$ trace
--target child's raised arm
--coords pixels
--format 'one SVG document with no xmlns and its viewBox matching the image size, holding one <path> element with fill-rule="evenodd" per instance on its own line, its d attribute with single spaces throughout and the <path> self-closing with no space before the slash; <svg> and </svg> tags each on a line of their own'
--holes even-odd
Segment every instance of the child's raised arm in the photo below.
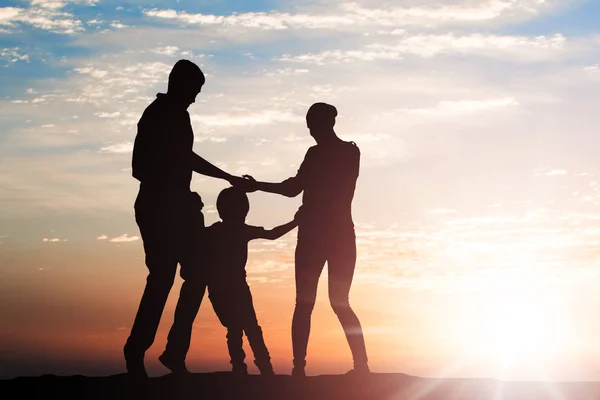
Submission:
<svg viewBox="0 0 600 400">
<path fill-rule="evenodd" d="M 276 227 L 270 230 L 264 230 L 260 238 L 271 240 L 275 240 L 281 237 L 299 225 L 295 219 L 287 223 Z"/>
</svg>

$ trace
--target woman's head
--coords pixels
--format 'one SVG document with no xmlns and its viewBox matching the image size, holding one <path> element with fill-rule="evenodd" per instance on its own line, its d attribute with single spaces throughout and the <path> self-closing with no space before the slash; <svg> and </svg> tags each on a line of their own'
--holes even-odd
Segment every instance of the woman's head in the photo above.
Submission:
<svg viewBox="0 0 600 400">
<path fill-rule="evenodd" d="M 306 115 L 306 121 L 311 135 L 318 143 L 325 137 L 333 133 L 333 128 L 335 124 L 335 119 L 337 115 L 337 109 L 333 106 L 326 103 L 319 102 L 312 105 L 309 109 Z"/>
</svg>

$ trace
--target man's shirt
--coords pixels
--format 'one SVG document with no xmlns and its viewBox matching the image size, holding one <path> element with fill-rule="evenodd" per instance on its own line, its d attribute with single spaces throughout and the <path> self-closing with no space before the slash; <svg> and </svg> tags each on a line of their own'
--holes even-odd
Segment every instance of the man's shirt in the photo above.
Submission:
<svg viewBox="0 0 600 400">
<path fill-rule="evenodd" d="M 141 182 L 143 188 L 153 191 L 163 191 L 172 192 L 189 191 L 192 174 L 193 146 L 194 137 L 189 114 L 186 109 L 172 102 L 168 95 L 159 93 L 154 101 L 147 107 L 137 125 L 138 129 L 134 145 L 132 163 L 132 175 Z"/>
</svg>

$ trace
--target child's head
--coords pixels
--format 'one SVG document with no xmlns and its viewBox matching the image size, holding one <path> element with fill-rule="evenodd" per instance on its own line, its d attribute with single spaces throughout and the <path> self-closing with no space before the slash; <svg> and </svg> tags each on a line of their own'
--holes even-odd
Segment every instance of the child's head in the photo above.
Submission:
<svg viewBox="0 0 600 400">
<path fill-rule="evenodd" d="M 216 205 L 220 217 L 223 221 L 238 222 L 244 222 L 249 210 L 249 201 L 246 192 L 238 188 L 230 187 L 223 190 L 218 196 Z"/>
</svg>

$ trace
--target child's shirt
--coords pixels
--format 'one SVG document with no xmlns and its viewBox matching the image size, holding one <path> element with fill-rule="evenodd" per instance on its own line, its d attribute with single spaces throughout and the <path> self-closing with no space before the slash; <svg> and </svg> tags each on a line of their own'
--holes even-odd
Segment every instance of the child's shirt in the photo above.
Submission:
<svg viewBox="0 0 600 400">
<path fill-rule="evenodd" d="M 264 227 L 251 226 L 246 224 L 240 225 L 231 225 L 221 222 L 217 222 L 206 228 L 205 233 L 205 237 L 207 248 L 210 258 L 208 267 L 209 271 L 209 285 L 213 284 L 233 284 L 245 282 L 246 274 L 245 266 L 247 261 L 248 253 L 248 241 L 266 236 Z"/>
</svg>

